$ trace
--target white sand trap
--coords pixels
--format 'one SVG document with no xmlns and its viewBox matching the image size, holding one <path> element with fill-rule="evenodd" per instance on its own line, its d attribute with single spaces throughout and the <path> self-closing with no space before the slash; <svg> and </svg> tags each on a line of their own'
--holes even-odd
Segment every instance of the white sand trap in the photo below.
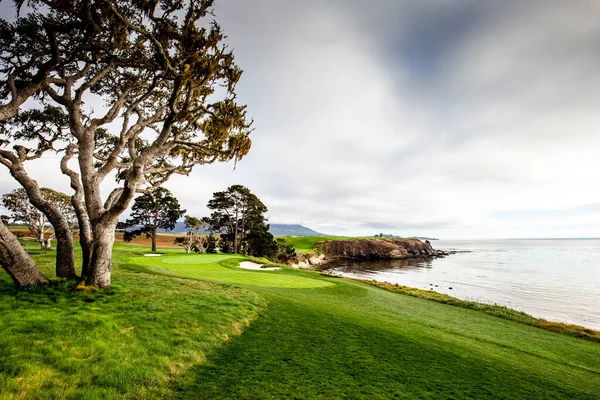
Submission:
<svg viewBox="0 0 600 400">
<path fill-rule="evenodd" d="M 276 267 L 269 267 L 261 268 L 262 264 L 258 264 L 253 262 L 248 261 L 244 261 L 240 263 L 239 267 L 243 269 L 252 270 L 268 271 L 277 270 L 278 270 L 282 268 Z"/>
<path fill-rule="evenodd" d="M 152 253 L 146 253 L 148 254 L 144 254 L 144 256 L 149 257 L 156 257 L 161 256 L 164 254 Z"/>
</svg>

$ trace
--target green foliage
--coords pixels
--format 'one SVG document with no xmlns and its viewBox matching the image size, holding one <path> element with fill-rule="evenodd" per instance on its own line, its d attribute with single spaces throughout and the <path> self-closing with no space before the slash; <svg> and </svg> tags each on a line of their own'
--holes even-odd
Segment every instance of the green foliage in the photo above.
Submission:
<svg viewBox="0 0 600 400">
<path fill-rule="evenodd" d="M 158 186 L 158 188 L 135 199 L 135 201 L 132 207 L 131 218 L 124 222 L 119 224 L 119 229 L 124 229 L 134 227 L 140 227 L 137 229 L 124 231 L 124 241 L 131 241 L 137 236 L 144 234 L 149 238 L 153 238 L 153 251 L 157 250 L 155 242 L 157 229 L 173 230 L 176 222 L 186 212 L 180 208 L 178 200 L 172 196 L 171 192 L 164 188 Z"/>
<path fill-rule="evenodd" d="M 280 262 L 286 262 L 296 255 L 292 248 L 288 248 L 282 243 L 277 242 L 269 231 L 269 226 L 266 222 L 267 207 L 247 188 L 241 185 L 232 185 L 226 191 L 214 193 L 207 206 L 213 211 L 210 216 L 203 219 L 212 231 L 220 233 L 221 247 L 221 252 L 226 253 L 244 254 L 256 257 L 263 257 Z"/>
<path fill-rule="evenodd" d="M 265 215 L 268 210 L 266 206 L 247 188 L 241 185 L 232 185 L 224 191 L 214 193 L 207 206 L 212 212 L 210 216 L 202 219 L 208 224 L 210 230 L 220 233 L 221 245 L 221 250 L 226 253 L 230 252 L 237 254 L 246 253 L 261 256 L 271 252 L 267 238 L 268 228 Z"/>
<path fill-rule="evenodd" d="M 221 254 L 222 253 L 227 254 L 231 254 L 233 253 L 233 249 L 231 245 L 227 242 L 226 242 L 221 239 L 221 245 L 219 246 Z"/>
<path fill-rule="evenodd" d="M 48 218 L 40 211 L 32 205 L 24 188 L 18 188 L 9 193 L 2 195 L 2 203 L 5 208 L 11 212 L 10 218 L 15 222 L 19 222 L 25 224 L 28 228 L 30 233 L 41 245 L 42 249 L 50 249 L 50 242 L 54 237 L 54 231 L 50 228 Z M 47 188 L 39 188 L 44 199 L 52 203 L 65 217 L 70 226 L 74 228 L 78 225 L 76 215 L 71 203 L 70 196 L 60 192 Z"/>
<path fill-rule="evenodd" d="M 274 260 L 280 263 L 286 263 L 296 257 L 296 252 L 293 245 L 289 244 L 282 238 L 278 238 L 275 240 L 276 246 L 276 252 Z"/>
<path fill-rule="evenodd" d="M 217 241 L 215 235 L 211 233 L 207 236 L 206 251 L 207 254 L 215 254 L 217 251 Z"/>
<path fill-rule="evenodd" d="M 190 216 L 185 216 L 184 223 L 187 229 L 186 237 L 179 237 L 175 239 L 174 243 L 183 247 L 186 251 L 186 253 L 190 253 L 192 251 L 196 253 L 203 253 L 207 252 L 208 242 L 208 237 L 201 233 L 207 228 L 207 224 L 198 218 Z M 213 242 L 213 247 L 212 252 L 216 252 Z"/>
<path fill-rule="evenodd" d="M 243 245 L 244 253 L 251 256 L 258 257 L 266 257 L 270 259 L 274 258 L 277 252 L 277 245 L 272 234 L 268 232 L 268 226 L 263 224 L 252 228 L 246 237 Z"/>
</svg>

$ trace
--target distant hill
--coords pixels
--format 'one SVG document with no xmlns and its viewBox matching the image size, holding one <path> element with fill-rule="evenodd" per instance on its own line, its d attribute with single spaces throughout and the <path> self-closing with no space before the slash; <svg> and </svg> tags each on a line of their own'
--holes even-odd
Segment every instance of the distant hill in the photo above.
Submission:
<svg viewBox="0 0 600 400">
<path fill-rule="evenodd" d="M 158 229 L 158 233 L 169 233 L 182 234 L 186 232 L 186 228 L 184 222 L 182 221 L 176 223 L 174 229 L 171 231 L 167 231 L 163 229 Z M 202 232 L 205 233 L 209 233 L 207 232 Z"/>
<path fill-rule="evenodd" d="M 326 234 L 320 233 L 313 230 L 304 226 L 297 224 L 271 224 L 269 232 L 275 236 L 329 236 Z"/>
<path fill-rule="evenodd" d="M 326 234 L 320 233 L 301 225 L 297 224 L 271 224 L 269 232 L 275 236 L 329 236 Z M 185 226 L 183 222 L 177 222 L 173 231 L 167 231 L 160 229 L 157 231 L 160 233 L 169 233 L 182 234 L 186 232 Z M 202 233 L 208 233 L 207 231 Z"/>
</svg>

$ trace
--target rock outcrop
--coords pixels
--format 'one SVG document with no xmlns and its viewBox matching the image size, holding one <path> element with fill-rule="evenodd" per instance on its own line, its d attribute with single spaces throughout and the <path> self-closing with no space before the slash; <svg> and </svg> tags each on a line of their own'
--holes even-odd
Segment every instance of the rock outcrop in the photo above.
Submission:
<svg viewBox="0 0 600 400">
<path fill-rule="evenodd" d="M 340 258 L 357 259 L 391 259 L 426 258 L 435 258 L 447 256 L 449 253 L 433 249 L 431 245 L 428 241 L 424 242 L 414 239 L 406 239 L 385 238 L 381 239 L 363 239 L 319 242 L 316 245 L 328 259 Z"/>
<path fill-rule="evenodd" d="M 326 260 L 326 256 L 323 254 L 314 254 L 308 253 L 306 254 L 301 254 L 297 255 L 291 266 L 296 268 L 305 269 L 316 269 L 317 266 L 324 263 Z"/>
<path fill-rule="evenodd" d="M 297 268 L 319 270 L 323 268 L 323 264 L 329 261 L 340 259 L 377 260 L 412 259 L 427 259 L 444 257 L 452 253 L 434 249 L 428 241 L 423 242 L 415 239 L 405 239 L 384 238 L 378 239 L 335 240 L 315 243 L 319 250 L 319 254 L 300 254 L 292 264 L 292 266 Z"/>
</svg>

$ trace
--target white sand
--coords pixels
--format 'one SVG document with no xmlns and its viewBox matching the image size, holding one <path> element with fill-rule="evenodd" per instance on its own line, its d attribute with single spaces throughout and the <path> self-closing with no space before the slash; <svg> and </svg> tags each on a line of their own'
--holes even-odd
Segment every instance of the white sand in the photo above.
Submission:
<svg viewBox="0 0 600 400">
<path fill-rule="evenodd" d="M 276 267 L 269 267 L 261 268 L 262 264 L 258 264 L 253 262 L 248 261 L 244 261 L 240 263 L 239 267 L 243 269 L 252 270 L 268 271 L 277 270 L 278 270 L 282 268 Z"/>
<path fill-rule="evenodd" d="M 152 253 L 147 253 L 149 254 L 144 254 L 144 256 L 149 257 L 156 257 L 161 256 L 164 254 Z"/>
</svg>

